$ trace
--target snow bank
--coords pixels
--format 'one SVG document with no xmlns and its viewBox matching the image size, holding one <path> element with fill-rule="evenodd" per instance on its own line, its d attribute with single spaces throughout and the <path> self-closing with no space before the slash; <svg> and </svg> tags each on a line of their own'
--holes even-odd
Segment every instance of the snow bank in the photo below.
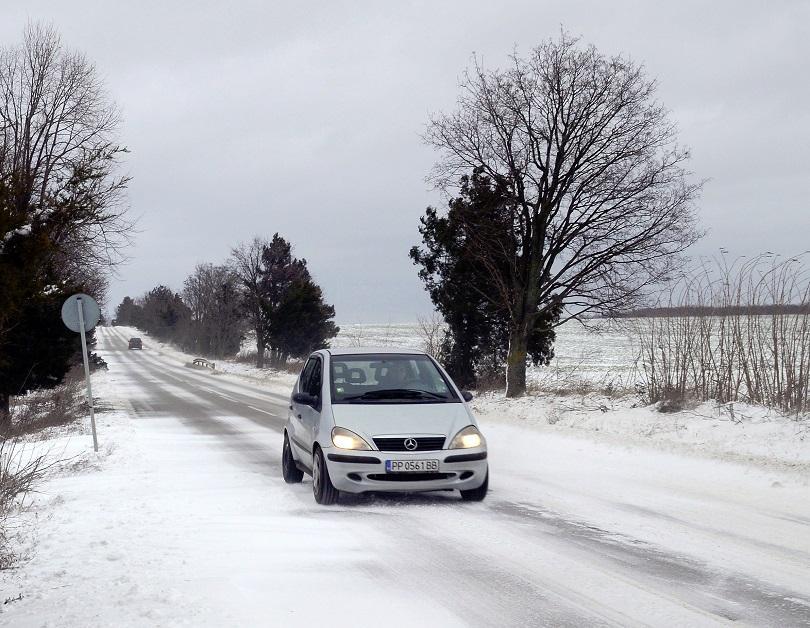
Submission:
<svg viewBox="0 0 810 628">
<path fill-rule="evenodd" d="M 679 412 L 660 412 L 653 406 L 641 406 L 636 397 L 626 396 L 616 399 L 595 395 L 565 397 L 550 395 L 529 395 L 514 399 L 506 399 L 503 394 L 488 392 L 476 397 L 470 405 L 484 423 L 507 424 L 543 431 L 574 432 L 587 437 L 622 443 L 654 447 L 806 472 L 810 471 L 810 421 L 787 417 L 763 407 L 738 403 L 722 405 L 707 402 Z"/>
</svg>

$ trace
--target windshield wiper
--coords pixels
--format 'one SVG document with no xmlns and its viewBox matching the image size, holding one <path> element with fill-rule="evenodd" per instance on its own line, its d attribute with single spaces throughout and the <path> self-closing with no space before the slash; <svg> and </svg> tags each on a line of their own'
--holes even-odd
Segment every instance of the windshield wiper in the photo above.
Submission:
<svg viewBox="0 0 810 628">
<path fill-rule="evenodd" d="M 418 399 L 427 397 L 448 400 L 446 396 L 429 391 L 410 389 L 382 389 L 370 391 L 357 395 L 351 395 L 343 398 L 344 401 L 356 400 L 391 399 Z"/>
</svg>

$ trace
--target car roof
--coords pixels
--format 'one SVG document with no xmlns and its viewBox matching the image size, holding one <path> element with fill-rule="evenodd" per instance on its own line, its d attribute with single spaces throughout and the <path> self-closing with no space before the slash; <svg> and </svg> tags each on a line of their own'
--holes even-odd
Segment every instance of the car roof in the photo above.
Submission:
<svg viewBox="0 0 810 628">
<path fill-rule="evenodd" d="M 331 348 L 327 350 L 331 355 L 337 356 L 354 355 L 377 354 L 396 354 L 419 355 L 426 355 L 424 351 L 416 349 L 399 347 L 392 347 L 349 347 Z"/>
</svg>

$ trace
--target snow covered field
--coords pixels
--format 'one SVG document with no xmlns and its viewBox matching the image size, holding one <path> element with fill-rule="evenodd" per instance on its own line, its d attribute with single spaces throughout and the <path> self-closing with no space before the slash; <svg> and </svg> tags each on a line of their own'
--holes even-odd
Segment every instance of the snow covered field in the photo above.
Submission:
<svg viewBox="0 0 810 628">
<path fill-rule="evenodd" d="M 576 321 L 565 323 L 558 329 L 555 344 L 555 357 L 548 367 L 539 368 L 529 367 L 527 377 L 530 384 L 570 382 L 581 380 L 602 385 L 612 384 L 616 388 L 632 387 L 636 377 L 635 364 L 638 353 L 638 347 L 628 322 L 612 322 L 593 320 L 588 322 L 587 327 Z M 392 346 L 422 348 L 423 341 L 418 324 L 341 324 L 339 336 L 332 341 L 332 346 Z"/>
<path fill-rule="evenodd" d="M 708 406 L 687 413 L 661 414 L 648 408 L 610 407 L 611 400 L 533 397 L 511 402 L 491 393 L 473 401 L 490 447 L 491 493 L 484 504 L 464 504 L 452 495 L 352 498 L 331 509 L 315 505 L 308 482 L 290 487 L 280 479 L 280 432 L 293 375 L 256 372 L 246 365 L 217 364 L 220 375 L 188 368 L 189 356 L 146 339 L 144 352 L 126 351 L 126 337 L 140 332 L 115 327 L 99 330 L 99 350 L 111 369 L 95 376 L 94 391 L 111 409 L 98 415 L 101 453 L 95 457 L 87 429 L 35 444 L 78 456 L 44 487 L 33 508 L 21 516 L 37 524 L 21 545 L 25 558 L 17 568 L 0 576 L 2 599 L 23 597 L 0 607 L 0 624 L 10 626 L 90 626 L 357 625 L 358 619 L 379 618 L 388 626 L 623 625 L 808 625 L 810 614 L 810 456 L 800 424 L 741 407 L 733 420 Z"/>
</svg>

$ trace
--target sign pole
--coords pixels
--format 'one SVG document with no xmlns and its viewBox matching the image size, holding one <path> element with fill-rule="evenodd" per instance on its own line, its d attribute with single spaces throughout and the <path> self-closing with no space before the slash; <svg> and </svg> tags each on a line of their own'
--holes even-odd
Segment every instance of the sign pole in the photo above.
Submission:
<svg viewBox="0 0 810 628">
<path fill-rule="evenodd" d="M 87 347 L 85 329 L 84 311 L 83 306 L 82 299 L 78 297 L 77 302 L 80 333 L 87 392 L 87 400 L 89 405 L 93 440 L 94 451 L 98 453 L 98 446 L 92 392 Z"/>
</svg>

